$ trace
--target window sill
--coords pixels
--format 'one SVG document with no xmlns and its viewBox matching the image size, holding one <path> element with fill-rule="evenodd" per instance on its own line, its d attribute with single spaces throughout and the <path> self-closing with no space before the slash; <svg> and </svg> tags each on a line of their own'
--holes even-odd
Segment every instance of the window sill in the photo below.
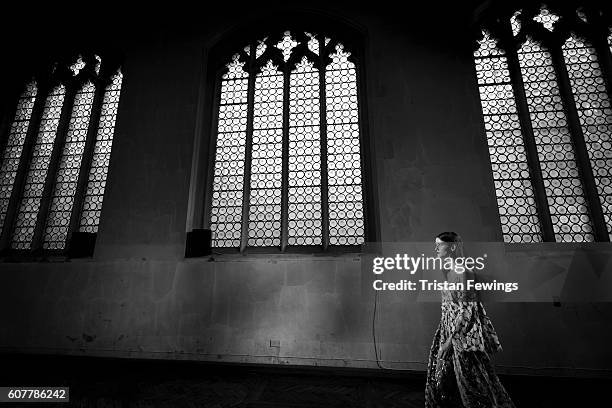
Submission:
<svg viewBox="0 0 612 408">
<path fill-rule="evenodd" d="M 351 261 L 356 262 L 361 260 L 361 253 L 350 254 L 346 253 L 342 254 L 333 254 L 327 253 L 325 254 L 248 254 L 244 255 L 236 254 L 230 254 L 212 255 L 208 257 L 208 262 L 241 262 L 264 261 L 269 261 L 273 262 L 280 261 L 303 261 L 307 260 L 318 261 L 327 261 L 331 260 L 342 261 Z M 202 258 L 186 258 L 192 262 L 195 260 L 202 260 Z"/>
<path fill-rule="evenodd" d="M 601 250 L 608 251 L 612 250 L 612 242 L 569 242 L 565 243 L 559 242 L 540 242 L 538 243 L 503 243 L 506 252 L 528 252 L 551 251 L 573 251 L 578 249 L 583 250 Z"/>
<path fill-rule="evenodd" d="M 67 256 L 63 255 L 37 255 L 39 256 L 31 255 L 20 255 L 8 254 L 0 257 L 0 263 L 60 263 L 73 261 Z"/>
<path fill-rule="evenodd" d="M 346 246 L 342 247 L 335 247 L 326 251 L 319 247 L 303 247 L 291 248 L 282 253 L 278 248 L 250 248 L 243 252 L 239 252 L 237 249 L 221 248 L 213 248 L 211 254 L 198 257 L 194 257 L 184 258 L 187 260 L 195 259 L 200 261 L 206 259 L 210 262 L 236 262 L 256 260 L 328 260 L 326 259 L 360 260 L 361 256 L 365 254 L 362 247 L 358 246 Z"/>
</svg>

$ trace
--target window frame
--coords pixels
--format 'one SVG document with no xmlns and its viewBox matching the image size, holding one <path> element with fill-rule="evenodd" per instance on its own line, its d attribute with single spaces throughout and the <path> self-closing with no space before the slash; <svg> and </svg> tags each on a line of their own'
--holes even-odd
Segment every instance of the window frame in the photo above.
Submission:
<svg viewBox="0 0 612 408">
<path fill-rule="evenodd" d="M 491 9 L 477 23 L 478 33 L 473 44 L 473 52 L 479 48 L 478 40 L 482 38 L 483 30 L 488 31 L 506 57 L 530 175 L 541 233 L 542 242 L 556 242 L 539 159 L 517 51 L 529 36 L 540 44 L 550 53 L 565 114 L 568 122 L 567 126 L 572 138 L 580 179 L 584 186 L 584 194 L 593 228 L 594 242 L 610 242 L 608 230 L 593 173 L 568 74 L 563 55 L 563 45 L 573 32 L 577 37 L 586 39 L 596 52 L 609 99 L 612 103 L 612 55 L 607 40 L 612 21 L 604 15 L 592 9 L 582 9 L 587 18 L 588 23 L 582 22 L 576 15 L 577 7 L 558 8 L 546 3 L 537 3 L 528 5 L 514 4 L 501 9 Z M 549 31 L 530 17 L 538 14 L 542 5 L 562 19 L 556 22 L 553 32 Z M 520 9 L 521 28 L 517 34 L 513 34 L 510 18 Z"/>
<path fill-rule="evenodd" d="M 60 260 L 83 255 L 75 252 L 72 243 L 72 236 L 79 231 L 82 209 L 89 178 L 106 88 L 123 66 L 123 57 L 116 53 L 95 52 L 61 53 L 57 58 L 33 62 L 34 68 L 20 78 L 12 90 L 10 99 L 11 107 L 5 111 L 3 127 L 0 136 L 0 146 L 3 152 L 9 139 L 11 124 L 16 113 L 18 100 L 26 86 L 35 81 L 37 92 L 9 201 L 4 223 L 0 232 L 0 258 L 10 262 L 28 261 L 39 261 L 53 259 Z M 45 230 L 52 202 L 62 155 L 77 94 L 87 82 L 91 82 L 95 87 L 78 175 L 68 228 L 63 249 L 44 249 Z M 31 245 L 29 249 L 12 249 L 12 239 L 34 148 L 40 129 L 41 121 L 46 100 L 56 87 L 61 85 L 65 88 L 60 117 L 46 174 Z M 71 70 L 71 67 L 80 57 L 85 64 L 75 76 Z M 94 243 L 98 233 L 85 233 L 90 235 L 89 239 Z M 96 73 L 97 55 L 102 62 Z"/>
<path fill-rule="evenodd" d="M 309 254 L 337 254 L 363 252 L 362 248 L 367 242 L 376 241 L 379 236 L 377 215 L 374 209 L 377 205 L 374 180 L 373 151 L 367 118 L 367 93 L 364 55 L 365 39 L 364 30 L 326 15 L 311 14 L 282 13 L 273 18 L 269 17 L 257 17 L 228 32 L 219 40 L 204 49 L 202 79 L 198 101 L 199 118 L 196 131 L 190 200 L 190 207 L 188 211 L 187 230 L 199 228 L 210 229 L 217 133 L 217 119 L 220 105 L 221 77 L 226 65 L 234 55 L 248 45 L 270 35 L 281 34 L 286 31 L 294 33 L 299 31 L 323 34 L 343 44 L 354 62 L 357 80 L 358 117 L 360 133 L 362 189 L 364 228 L 364 245 L 310 245 L 268 246 L 254 247 L 242 245 L 238 248 L 212 247 L 213 251 L 218 254 L 281 254 L 286 253 Z"/>
</svg>

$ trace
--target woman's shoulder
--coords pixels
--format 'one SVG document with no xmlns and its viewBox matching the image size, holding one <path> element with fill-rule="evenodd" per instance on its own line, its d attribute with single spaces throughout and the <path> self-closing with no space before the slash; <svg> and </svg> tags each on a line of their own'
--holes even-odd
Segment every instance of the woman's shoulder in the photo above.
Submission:
<svg viewBox="0 0 612 408">
<path fill-rule="evenodd" d="M 455 267 L 455 268 L 450 270 L 448 276 L 449 280 L 458 282 L 463 281 L 471 280 L 475 280 L 476 275 L 474 269 L 460 268 Z"/>
</svg>

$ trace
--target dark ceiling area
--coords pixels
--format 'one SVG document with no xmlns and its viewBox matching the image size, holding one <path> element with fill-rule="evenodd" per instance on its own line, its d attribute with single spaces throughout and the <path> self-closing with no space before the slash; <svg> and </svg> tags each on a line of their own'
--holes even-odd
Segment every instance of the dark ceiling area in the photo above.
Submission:
<svg viewBox="0 0 612 408">
<path fill-rule="evenodd" d="M 401 2 L 385 0 L 366 2 L 357 2 L 346 0 L 313 0 L 309 2 L 290 2 L 274 0 L 263 2 L 242 2 L 222 1 L 185 4 L 178 2 L 151 2 L 147 4 L 137 4 L 106 2 L 71 4 L 48 2 L 38 5 L 27 2 L 14 2 L 4 14 L 4 20 L 0 27 L 0 37 L 5 61 L 18 60 L 25 64 L 30 60 L 55 58 L 59 50 L 70 53 L 76 53 L 84 49 L 121 49 L 132 44 L 142 44 L 151 40 L 164 41 L 174 38 L 186 38 L 206 32 L 219 32 L 229 28 L 219 26 L 219 16 L 234 15 L 236 26 L 259 19 L 281 19 L 293 12 L 341 18 L 350 10 L 350 15 L 377 19 L 395 30 L 404 29 L 410 35 L 415 32 L 421 36 L 439 36 L 441 40 L 451 32 L 463 31 L 475 27 L 478 20 L 502 12 L 541 2 L 530 0 L 509 1 L 501 0 L 469 0 L 407 1 Z M 606 11 L 610 10 L 612 2 L 600 0 L 567 1 L 551 0 L 545 3 L 549 5 L 576 7 L 577 4 L 590 6 Z M 14 68 L 5 66 L 1 69 L 11 72 Z"/>
</svg>

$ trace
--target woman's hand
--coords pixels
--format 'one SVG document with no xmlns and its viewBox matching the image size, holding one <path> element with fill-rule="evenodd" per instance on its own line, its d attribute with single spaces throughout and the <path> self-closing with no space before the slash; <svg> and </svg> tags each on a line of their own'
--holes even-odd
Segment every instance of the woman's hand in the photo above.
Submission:
<svg viewBox="0 0 612 408">
<path fill-rule="evenodd" d="M 446 359 L 451 350 L 452 345 L 450 337 L 440 348 L 438 355 L 438 359 Z"/>
</svg>

